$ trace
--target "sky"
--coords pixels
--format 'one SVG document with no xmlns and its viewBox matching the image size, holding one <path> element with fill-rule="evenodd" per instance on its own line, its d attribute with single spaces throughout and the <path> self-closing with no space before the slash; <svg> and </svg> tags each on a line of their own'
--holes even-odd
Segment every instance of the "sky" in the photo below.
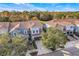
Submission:
<svg viewBox="0 0 79 59">
<path fill-rule="evenodd" d="M 29 11 L 37 11 L 35 10 L 40 11 L 48 11 L 53 12 L 53 11 L 57 12 L 55 11 L 60 12 L 65 11 L 63 12 L 70 11 L 79 11 L 79 3 L 0 3 L 0 11 L 5 11 L 3 10 L 11 11 L 15 11 L 13 10 L 18 11 L 26 11 L 24 10 Z"/>
</svg>

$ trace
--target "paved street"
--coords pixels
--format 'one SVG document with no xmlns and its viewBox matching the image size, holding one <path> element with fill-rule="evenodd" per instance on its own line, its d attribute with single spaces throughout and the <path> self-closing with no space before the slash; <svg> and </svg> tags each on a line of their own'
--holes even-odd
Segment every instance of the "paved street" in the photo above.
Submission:
<svg viewBox="0 0 79 59">
<path fill-rule="evenodd" d="M 75 47 L 70 47 L 72 48 L 68 48 L 63 50 L 57 51 L 51 53 L 40 55 L 43 56 L 79 56 L 79 49 Z"/>
<path fill-rule="evenodd" d="M 53 52 L 41 55 L 42 56 L 79 56 L 79 40 L 74 40 L 76 41 L 72 41 L 68 42 L 63 50 Z"/>
</svg>

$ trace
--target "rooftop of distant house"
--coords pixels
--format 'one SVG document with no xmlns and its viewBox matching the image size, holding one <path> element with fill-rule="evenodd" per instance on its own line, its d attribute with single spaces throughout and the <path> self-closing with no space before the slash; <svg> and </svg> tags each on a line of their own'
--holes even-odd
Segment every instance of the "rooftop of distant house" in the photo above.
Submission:
<svg viewBox="0 0 79 59">
<path fill-rule="evenodd" d="M 59 25 L 69 25 L 74 24 L 75 25 L 79 25 L 79 19 L 57 19 L 53 20 L 47 21 L 47 24 L 54 26 Z"/>
</svg>

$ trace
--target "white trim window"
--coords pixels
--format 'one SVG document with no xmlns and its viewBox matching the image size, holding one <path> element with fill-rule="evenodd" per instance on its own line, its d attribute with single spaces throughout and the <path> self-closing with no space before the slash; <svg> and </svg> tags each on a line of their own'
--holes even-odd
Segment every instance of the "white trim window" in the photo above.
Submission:
<svg viewBox="0 0 79 59">
<path fill-rule="evenodd" d="M 33 28 L 31 29 L 32 33 L 33 34 L 39 34 L 40 33 L 39 28 Z"/>
</svg>

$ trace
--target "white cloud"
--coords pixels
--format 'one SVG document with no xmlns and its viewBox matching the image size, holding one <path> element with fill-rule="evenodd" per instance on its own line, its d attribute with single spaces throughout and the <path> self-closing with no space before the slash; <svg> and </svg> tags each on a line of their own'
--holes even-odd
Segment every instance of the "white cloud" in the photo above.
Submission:
<svg viewBox="0 0 79 59">
<path fill-rule="evenodd" d="M 41 7 L 37 7 L 29 3 L 25 4 L 24 2 L 24 4 L 20 4 L 19 5 L 20 8 L 21 6 L 22 5 L 22 6 L 24 10 L 27 10 L 32 11 L 30 10 L 34 11 L 35 10 L 43 11 L 47 10 Z M 23 6 L 24 6 L 25 7 L 23 7 Z"/>
<path fill-rule="evenodd" d="M 0 9 L 0 11 L 6 10 L 11 11 L 13 10 L 18 11 L 25 11 L 23 10 L 32 11 L 36 10 L 43 11 L 47 10 L 41 7 L 36 7 L 36 6 L 29 3 L 16 3 L 12 5 L 7 5 L 9 4 L 5 5 L 3 4 L 2 6 L 1 4 Z M 4 5 L 5 7 L 4 9 L 3 6 Z M 15 6 L 14 7 L 14 5 L 15 5 Z"/>
</svg>

